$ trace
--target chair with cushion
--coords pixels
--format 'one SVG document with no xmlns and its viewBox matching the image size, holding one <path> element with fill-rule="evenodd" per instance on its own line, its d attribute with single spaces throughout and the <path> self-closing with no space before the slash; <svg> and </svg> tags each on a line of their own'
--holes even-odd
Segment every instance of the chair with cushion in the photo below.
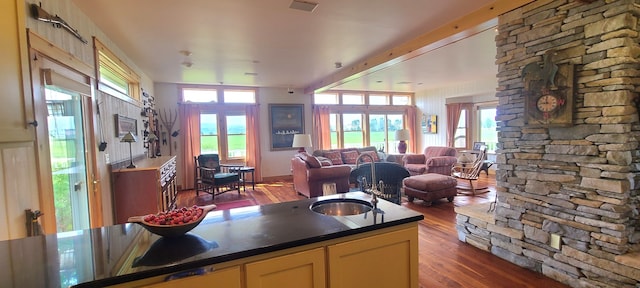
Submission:
<svg viewBox="0 0 640 288">
<path fill-rule="evenodd" d="M 239 173 L 233 172 L 223 172 L 219 160 L 219 154 L 203 154 L 194 158 L 195 162 L 194 185 L 197 197 L 201 191 L 211 194 L 214 197 L 220 194 L 231 191 L 236 190 L 240 193 L 240 177 Z"/>
<path fill-rule="evenodd" d="M 457 153 L 455 149 L 450 147 L 430 146 L 425 148 L 423 154 L 406 154 L 403 158 L 403 166 L 409 171 L 412 176 L 430 173 L 435 173 L 445 175 L 450 175 L 453 165 L 457 162 L 456 153 Z"/>
<path fill-rule="evenodd" d="M 397 163 L 387 162 L 375 162 L 375 175 L 377 188 L 383 194 L 381 198 L 397 204 L 401 203 L 403 180 L 404 179 L 410 176 L 409 171 Z M 358 187 L 360 191 L 367 192 L 371 189 L 372 179 L 371 163 L 361 163 L 358 167 L 351 171 L 351 178 L 355 179 Z"/>
</svg>

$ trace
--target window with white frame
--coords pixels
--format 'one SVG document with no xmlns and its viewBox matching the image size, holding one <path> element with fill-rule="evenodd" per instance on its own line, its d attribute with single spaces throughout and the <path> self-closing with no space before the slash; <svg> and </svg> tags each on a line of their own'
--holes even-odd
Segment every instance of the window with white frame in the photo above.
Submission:
<svg viewBox="0 0 640 288">
<path fill-rule="evenodd" d="M 245 159 L 247 154 L 246 137 L 247 139 L 247 126 L 246 105 L 256 103 L 256 91 L 252 89 L 235 89 L 226 87 L 222 88 L 218 87 L 182 87 L 182 102 L 187 105 L 191 103 L 201 105 L 200 120 L 200 149 L 202 154 L 219 154 L 221 161 L 236 159 Z"/>
<path fill-rule="evenodd" d="M 498 140 L 497 126 L 495 120 L 497 108 L 495 107 L 484 107 L 480 106 L 478 110 L 479 141 L 484 142 L 487 147 L 487 152 L 491 153 L 495 152 Z"/>
<path fill-rule="evenodd" d="M 321 93 L 314 94 L 313 103 L 317 105 L 328 105 L 330 109 L 330 134 L 331 148 L 339 148 L 373 146 L 389 153 L 397 153 L 394 138 L 395 130 L 405 128 L 404 117 L 406 107 L 412 103 L 413 94 L 386 93 L 376 92 L 364 92 L 350 91 L 346 92 L 336 91 L 329 91 Z"/>
</svg>

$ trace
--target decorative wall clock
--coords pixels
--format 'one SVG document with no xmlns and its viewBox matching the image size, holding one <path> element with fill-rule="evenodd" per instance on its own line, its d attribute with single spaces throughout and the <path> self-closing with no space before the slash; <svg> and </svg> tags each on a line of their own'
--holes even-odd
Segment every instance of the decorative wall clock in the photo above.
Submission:
<svg viewBox="0 0 640 288">
<path fill-rule="evenodd" d="M 543 57 L 543 63 L 529 63 L 523 68 L 521 77 L 524 83 L 523 95 L 525 98 L 525 118 L 528 126 L 540 126 L 544 127 L 557 126 L 571 126 L 573 122 L 574 64 L 566 64 L 558 65 L 554 63 L 552 58 L 556 54 L 555 50 L 547 50 Z"/>
</svg>

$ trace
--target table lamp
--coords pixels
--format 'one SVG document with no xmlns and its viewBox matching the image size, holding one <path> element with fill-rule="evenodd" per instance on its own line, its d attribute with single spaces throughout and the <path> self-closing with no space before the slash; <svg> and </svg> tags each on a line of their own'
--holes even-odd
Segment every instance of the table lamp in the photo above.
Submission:
<svg viewBox="0 0 640 288">
<path fill-rule="evenodd" d="M 292 146 L 293 147 L 299 147 L 298 153 L 306 152 L 305 147 L 312 147 L 312 143 L 311 136 L 310 134 L 295 134 L 293 139 Z"/>
<path fill-rule="evenodd" d="M 131 131 L 130 131 L 122 137 L 120 141 L 120 142 L 124 142 L 129 143 L 130 157 L 130 164 L 125 168 L 136 168 L 136 167 L 133 162 L 132 157 L 132 152 L 131 143 L 137 142 L 137 140 L 135 136 L 133 135 Z"/>
<path fill-rule="evenodd" d="M 395 141 L 399 141 L 398 146 L 398 152 L 402 154 L 405 154 L 407 149 L 407 145 L 405 141 L 410 139 L 410 131 L 407 129 L 401 129 L 395 131 Z"/>
</svg>

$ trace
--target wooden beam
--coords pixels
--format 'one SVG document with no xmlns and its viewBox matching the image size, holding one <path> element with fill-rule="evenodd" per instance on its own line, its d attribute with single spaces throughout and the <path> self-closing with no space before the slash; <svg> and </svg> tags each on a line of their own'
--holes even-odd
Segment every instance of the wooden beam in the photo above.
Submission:
<svg viewBox="0 0 640 288">
<path fill-rule="evenodd" d="M 473 12 L 397 46 L 367 58 L 350 66 L 348 66 L 305 88 L 305 94 L 323 91 L 386 68 L 401 62 L 424 54 L 428 52 L 478 33 L 492 27 L 497 25 L 497 17 L 500 15 L 520 7 L 536 0 L 497 0 Z"/>
</svg>

